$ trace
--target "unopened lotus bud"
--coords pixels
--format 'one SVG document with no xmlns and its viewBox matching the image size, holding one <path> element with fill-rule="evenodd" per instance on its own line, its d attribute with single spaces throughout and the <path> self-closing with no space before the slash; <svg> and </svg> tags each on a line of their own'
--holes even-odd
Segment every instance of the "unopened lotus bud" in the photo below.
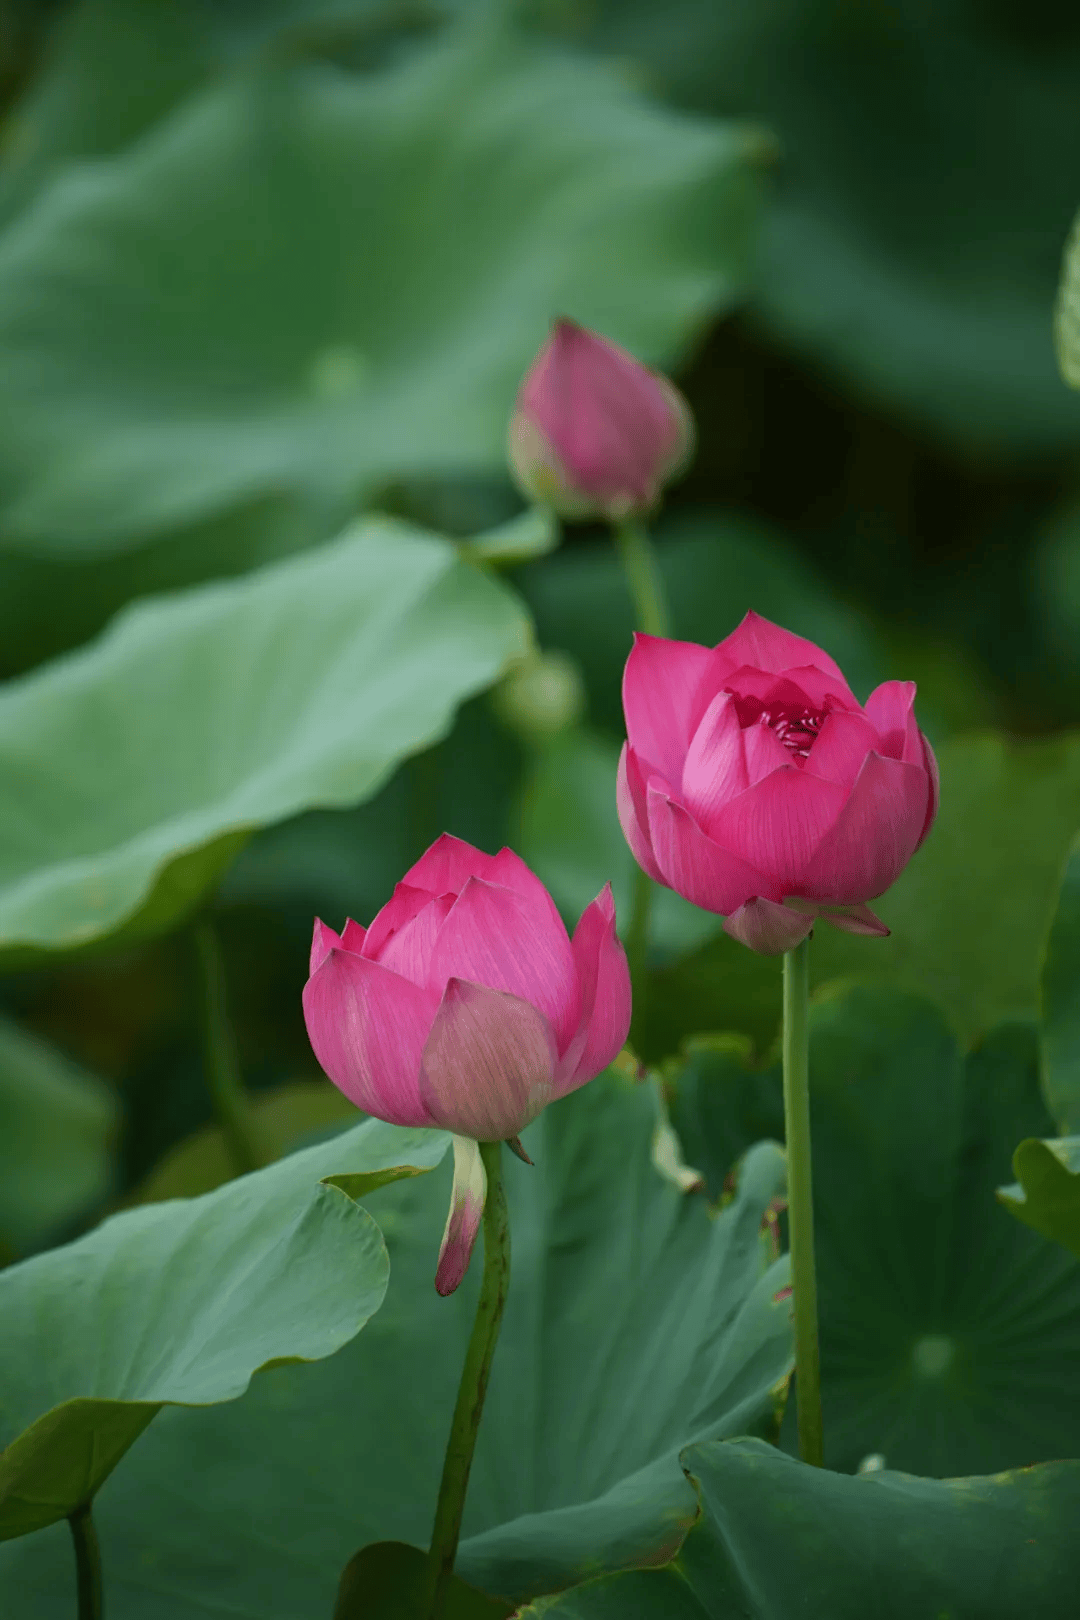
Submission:
<svg viewBox="0 0 1080 1620">
<path fill-rule="evenodd" d="M 654 508 L 664 485 L 690 460 L 695 432 L 689 406 L 674 385 L 614 343 L 565 319 L 560 319 L 522 382 L 509 430 L 509 459 L 514 476 L 527 496 L 568 518 L 600 518 L 616 521 Z"/>
<path fill-rule="evenodd" d="M 581 718 L 585 707 L 584 682 L 576 661 L 561 651 L 545 651 L 511 672 L 496 690 L 494 701 L 497 713 L 505 725 L 528 739 L 539 741 L 557 734 Z"/>
</svg>

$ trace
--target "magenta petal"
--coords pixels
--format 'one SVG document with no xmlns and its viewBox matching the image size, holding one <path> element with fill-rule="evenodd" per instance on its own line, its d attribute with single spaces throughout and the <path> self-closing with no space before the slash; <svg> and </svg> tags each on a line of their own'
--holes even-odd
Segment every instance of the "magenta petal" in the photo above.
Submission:
<svg viewBox="0 0 1080 1620">
<path fill-rule="evenodd" d="M 637 634 L 623 674 L 623 700 L 628 740 L 648 774 L 656 770 L 674 785 L 681 780 L 683 763 L 690 741 L 708 701 L 701 698 L 702 681 L 708 670 L 712 656 L 711 650 L 696 644 Z"/>
<path fill-rule="evenodd" d="M 779 900 L 783 889 L 749 864 L 716 843 L 702 831 L 687 810 L 651 785 L 648 792 L 648 810 L 652 845 L 665 883 L 702 909 L 722 915 L 732 912 L 753 896 L 764 892 Z"/>
<path fill-rule="evenodd" d="M 938 765 L 931 745 L 924 735 L 920 733 L 920 742 L 923 754 L 924 766 L 927 774 L 929 787 L 928 802 L 923 826 L 916 847 L 921 847 L 931 828 L 936 817 L 940 794 L 940 778 Z"/>
<path fill-rule="evenodd" d="M 810 665 L 839 679 L 844 690 L 848 688 L 841 671 L 828 654 L 811 642 L 750 611 L 735 630 L 718 645 L 717 649 L 729 662 L 731 670 L 745 664 L 773 674 L 792 670 L 799 666 Z"/>
<path fill-rule="evenodd" d="M 386 947 L 395 934 L 408 925 L 432 901 L 432 895 L 425 889 L 401 881 L 396 884 L 391 898 L 378 912 L 366 932 L 363 954 L 373 960 L 381 960 Z"/>
<path fill-rule="evenodd" d="M 778 955 L 792 949 L 806 938 L 814 924 L 814 917 L 791 909 L 761 896 L 756 896 L 748 900 L 725 920 L 723 926 L 725 932 L 759 954 Z"/>
<path fill-rule="evenodd" d="M 746 728 L 742 735 L 747 772 L 747 787 L 752 786 L 777 770 L 789 767 L 792 763 L 792 757 L 771 727 L 763 719 Z"/>
<path fill-rule="evenodd" d="M 348 918 L 346 922 L 341 938 L 342 947 L 346 950 L 361 955 L 366 938 L 366 930 L 352 919 Z"/>
<path fill-rule="evenodd" d="M 639 762 L 629 743 L 624 743 L 618 765 L 616 785 L 616 806 L 624 836 L 638 865 L 656 882 L 665 882 L 654 859 L 649 837 L 646 804 L 646 789 Z"/>
<path fill-rule="evenodd" d="M 916 686 L 914 682 L 893 680 L 881 684 L 870 694 L 865 706 L 866 715 L 880 738 L 876 751 L 886 757 L 906 759 L 908 763 L 921 763 L 919 752 L 910 753 L 910 744 Z"/>
<path fill-rule="evenodd" d="M 437 998 L 375 962 L 344 950 L 334 949 L 308 981 L 302 996 L 308 1035 L 317 1060 L 334 1084 L 358 1107 L 390 1123 L 417 1127 L 434 1123 L 421 1098 L 419 1076 L 423 1049 L 436 1011 Z"/>
<path fill-rule="evenodd" d="M 427 985 L 430 978 L 430 964 L 436 937 L 456 898 L 450 893 L 434 899 L 427 897 L 426 903 L 411 920 L 393 934 L 382 949 L 379 959 L 384 966 L 421 987 Z"/>
<path fill-rule="evenodd" d="M 841 812 L 803 872 L 796 892 L 809 898 L 835 904 L 856 905 L 874 898 L 889 888 L 914 853 L 926 821 L 930 786 L 925 769 L 872 753 L 867 758 Z"/>
<path fill-rule="evenodd" d="M 436 896 L 446 893 L 459 893 L 471 876 L 490 880 L 495 859 L 464 841 L 444 832 L 404 875 L 402 883 Z"/>
<path fill-rule="evenodd" d="M 480 1140 L 504 1140 L 519 1133 L 551 1099 L 557 1055 L 554 1034 L 546 1018 L 532 1004 L 513 995 L 458 978 L 450 978 L 424 1050 L 420 1084 L 424 1101 L 434 1121 L 456 1134 Z"/>
<path fill-rule="evenodd" d="M 453 1136 L 454 1172 L 450 1207 L 441 1245 L 436 1276 L 436 1290 L 445 1297 L 455 1291 L 465 1276 L 480 1227 L 487 1194 L 487 1176 L 477 1141 L 459 1136 Z"/>
<path fill-rule="evenodd" d="M 791 763 L 778 769 L 723 807 L 714 818 L 709 830 L 712 839 L 758 870 L 766 873 L 780 892 L 773 897 L 803 892 L 802 876 L 806 866 L 840 814 L 848 797 L 843 788 Z"/>
<path fill-rule="evenodd" d="M 868 753 L 881 750 L 876 728 L 859 713 L 833 709 L 826 717 L 819 733 L 811 747 L 805 768 L 815 775 L 850 789 Z"/>
<path fill-rule="evenodd" d="M 333 949 L 341 948 L 343 943 L 339 935 L 316 917 L 314 924 L 309 960 L 309 974 L 313 974 L 321 965 Z"/>
<path fill-rule="evenodd" d="M 561 1060 L 555 1086 L 556 1095 L 562 1095 L 590 1081 L 613 1061 L 626 1042 L 631 1019 L 632 999 L 630 976 L 625 952 L 617 936 L 614 904 L 609 883 L 597 898 L 585 909 L 574 933 L 572 946 L 582 991 L 582 1008 L 579 1028 Z"/>
<path fill-rule="evenodd" d="M 565 924 L 547 888 L 526 863 L 510 847 L 503 847 L 492 860 L 484 880 L 512 890 L 534 911 L 538 927 L 553 927 L 566 936 Z"/>
<path fill-rule="evenodd" d="M 579 1022 L 580 993 L 572 949 L 563 922 L 543 922 L 534 901 L 500 886 L 471 877 L 459 895 L 436 938 L 429 965 L 429 984 L 439 993 L 453 976 L 517 996 L 533 1004 L 543 1013 L 554 1030 L 560 1051 L 565 1050 Z"/>
<path fill-rule="evenodd" d="M 742 730 L 731 693 L 721 693 L 711 701 L 691 740 L 682 771 L 681 800 L 702 827 L 707 826 L 712 812 L 724 801 L 745 789 L 748 784 L 747 769 Z"/>
</svg>

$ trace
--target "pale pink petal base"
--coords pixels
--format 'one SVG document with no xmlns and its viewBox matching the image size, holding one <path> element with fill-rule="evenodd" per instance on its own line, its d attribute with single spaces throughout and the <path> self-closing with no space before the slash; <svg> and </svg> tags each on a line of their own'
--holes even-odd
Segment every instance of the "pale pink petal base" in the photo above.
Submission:
<svg viewBox="0 0 1080 1620">
<path fill-rule="evenodd" d="M 447 1296 L 456 1290 L 465 1276 L 480 1227 L 486 1200 L 487 1180 L 478 1142 L 470 1138 L 455 1135 L 453 1139 L 454 1173 L 450 1207 L 440 1250 L 435 1285 L 440 1295 Z"/>
<path fill-rule="evenodd" d="M 778 955 L 792 949 L 806 938 L 814 925 L 814 917 L 792 909 L 783 904 L 759 896 L 750 899 L 724 920 L 723 927 L 725 932 L 759 954 Z"/>
<path fill-rule="evenodd" d="M 433 1118 L 453 1133 L 483 1141 L 505 1140 L 520 1133 L 552 1098 L 558 1052 L 550 1023 L 532 1004 L 513 995 L 452 976 L 447 985 L 423 1053 L 420 1075 L 420 1093 Z"/>
</svg>

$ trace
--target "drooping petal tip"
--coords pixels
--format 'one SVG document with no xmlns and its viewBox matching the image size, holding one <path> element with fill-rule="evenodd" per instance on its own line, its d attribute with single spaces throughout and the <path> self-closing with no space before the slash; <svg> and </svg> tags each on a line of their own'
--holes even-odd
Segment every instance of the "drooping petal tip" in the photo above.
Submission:
<svg viewBox="0 0 1080 1620">
<path fill-rule="evenodd" d="M 455 1135 L 453 1139 L 454 1173 L 450 1207 L 440 1249 L 435 1284 L 438 1293 L 444 1297 L 454 1292 L 465 1277 L 480 1227 L 486 1200 L 487 1179 L 478 1141 Z"/>
</svg>

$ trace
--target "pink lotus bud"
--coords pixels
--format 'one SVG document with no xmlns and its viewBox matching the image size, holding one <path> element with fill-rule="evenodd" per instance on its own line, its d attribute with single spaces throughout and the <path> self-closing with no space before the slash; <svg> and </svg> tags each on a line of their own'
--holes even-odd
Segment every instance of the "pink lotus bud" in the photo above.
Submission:
<svg viewBox="0 0 1080 1620">
<path fill-rule="evenodd" d="M 494 857 L 443 834 L 407 874 L 366 931 L 350 919 L 341 936 L 317 920 L 303 1005 L 311 1046 L 327 1075 L 360 1109 L 395 1124 L 446 1128 L 456 1136 L 454 1193 L 436 1280 L 441 1293 L 451 1293 L 465 1273 L 484 1207 L 485 1179 L 477 1142 L 512 1139 L 552 1101 L 585 1084 L 608 1065 L 626 1042 L 632 997 L 625 955 L 617 937 L 610 885 L 585 910 L 571 940 L 547 889 L 518 856 L 506 848 Z"/>
<path fill-rule="evenodd" d="M 530 498 L 553 508 L 563 517 L 619 519 L 654 507 L 664 484 L 686 463 L 693 449 L 694 431 L 690 408 L 675 386 L 612 342 L 565 319 L 560 319 L 521 384 L 509 431 L 509 460 L 518 484 Z"/>
<path fill-rule="evenodd" d="M 889 932 L 865 903 L 887 891 L 928 834 L 937 810 L 938 776 L 933 752 L 914 719 L 914 683 L 886 681 L 860 707 L 834 661 L 813 644 L 749 612 L 738 628 L 715 648 L 638 635 L 626 666 L 622 691 L 628 738 L 619 765 L 617 796 L 621 825 L 637 861 L 649 875 L 704 909 L 726 916 L 725 930 L 761 954 L 775 954 L 794 947 L 819 917 L 848 932 L 881 935 Z"/>
</svg>

